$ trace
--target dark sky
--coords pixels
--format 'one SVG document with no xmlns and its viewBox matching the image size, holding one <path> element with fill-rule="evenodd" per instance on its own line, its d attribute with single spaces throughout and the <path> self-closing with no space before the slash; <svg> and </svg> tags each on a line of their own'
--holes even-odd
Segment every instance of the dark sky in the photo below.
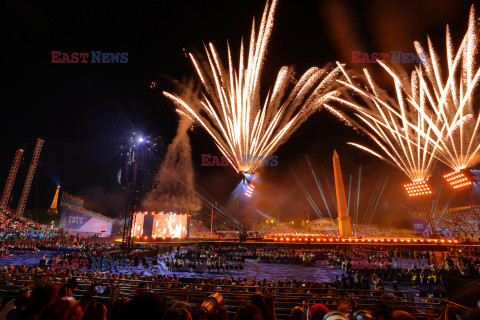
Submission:
<svg viewBox="0 0 480 320">
<path fill-rule="evenodd" d="M 3 2 L 1 69 L 4 80 L 2 87 L 2 107 L 0 181 L 3 187 L 15 149 L 26 146 L 26 161 L 20 175 L 26 170 L 37 136 L 45 140 L 38 176 L 38 201 L 40 208 L 48 207 L 58 182 L 67 192 L 85 197 L 92 208 L 115 216 L 122 208 L 123 194 L 115 179 L 119 166 L 117 151 L 119 138 L 135 130 L 164 137 L 168 143 L 175 133 L 177 117 L 171 104 L 161 96 L 161 90 L 172 88 L 167 79 L 193 75 L 193 70 L 182 50 L 202 50 L 203 41 L 212 41 L 223 54 L 228 39 L 235 53 L 242 36 L 249 37 L 253 15 L 260 17 L 265 2 L 256 0 L 228 1 L 81 1 L 20 1 Z M 444 48 L 445 25 L 450 23 L 457 46 L 466 28 L 470 2 L 447 0 L 350 0 L 326 0 L 310 1 L 280 0 L 276 14 L 276 20 L 264 70 L 264 89 L 282 65 L 294 65 L 299 75 L 312 65 L 322 66 L 329 62 L 341 61 L 358 70 L 365 66 L 350 64 L 351 51 L 388 52 L 395 50 L 413 52 L 412 41 L 419 40 L 424 44 L 429 33 L 437 48 Z M 278 152 L 280 166 L 263 169 L 264 190 L 276 189 L 265 196 L 262 211 L 272 207 L 272 202 L 281 203 L 286 217 L 305 207 L 306 203 L 290 172 L 290 167 L 306 175 L 304 154 L 308 153 L 316 169 L 331 176 L 331 157 L 334 147 L 339 152 L 344 168 L 345 180 L 363 164 L 367 198 L 370 187 L 377 182 L 379 170 L 383 168 L 391 178 L 385 194 L 385 201 L 395 202 L 406 179 L 399 171 L 346 145 L 346 141 L 369 141 L 341 124 L 323 109 L 307 121 Z M 231 168 L 200 167 L 202 153 L 218 153 L 212 140 L 198 127 L 192 137 L 193 159 L 198 184 L 219 201 L 225 201 L 239 179 Z M 128 64 L 51 64 L 51 51 L 69 52 L 128 52 Z M 388 89 L 389 84 L 378 67 L 368 66 L 377 77 L 377 81 Z M 149 89 L 150 81 L 156 81 L 161 85 L 153 91 Z M 285 194 L 286 200 L 278 200 L 278 192 Z M 29 198 L 28 208 L 33 206 L 35 196 Z M 304 182 L 313 188 L 313 181 Z M 408 71 L 412 65 L 403 65 Z"/>
</svg>

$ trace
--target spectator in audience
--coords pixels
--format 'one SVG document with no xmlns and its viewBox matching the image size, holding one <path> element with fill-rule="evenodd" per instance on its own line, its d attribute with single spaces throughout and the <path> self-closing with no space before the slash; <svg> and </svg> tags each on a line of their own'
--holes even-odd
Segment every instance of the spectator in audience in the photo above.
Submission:
<svg viewBox="0 0 480 320">
<path fill-rule="evenodd" d="M 306 314 L 303 308 L 299 306 L 294 306 L 296 307 L 292 308 L 290 315 L 290 320 L 306 320 Z"/>
<path fill-rule="evenodd" d="M 346 315 L 339 311 L 331 311 L 324 316 L 323 320 L 349 320 L 349 319 Z"/>
<path fill-rule="evenodd" d="M 107 309 L 105 305 L 101 303 L 95 302 L 97 301 L 92 301 L 88 306 L 82 318 L 82 320 L 106 320 L 107 318 Z"/>
<path fill-rule="evenodd" d="M 324 305 L 319 303 L 312 305 L 309 310 L 309 320 L 322 320 L 324 316 L 328 313 L 329 313 L 329 309 Z"/>
<path fill-rule="evenodd" d="M 251 303 L 244 303 L 240 305 L 234 318 L 234 320 L 264 320 L 262 314 L 262 312 L 259 307 Z"/>
<path fill-rule="evenodd" d="M 33 290 L 30 296 L 28 304 L 24 310 L 13 317 L 12 320 L 24 320 L 37 319 L 39 314 L 41 314 L 45 307 L 54 303 L 56 299 L 60 289 L 59 285 L 48 283 L 46 283 L 38 287 Z"/>
<path fill-rule="evenodd" d="M 353 320 L 376 320 L 376 319 L 372 313 L 373 312 L 371 312 L 367 310 L 357 310 L 353 315 Z"/>
<path fill-rule="evenodd" d="M 270 294 L 265 295 L 260 293 L 256 293 L 258 294 L 253 295 L 251 299 L 251 303 L 259 307 L 262 313 L 262 316 L 264 320 L 276 320 L 275 309 L 273 298 Z"/>
<path fill-rule="evenodd" d="M 120 320 L 121 318 L 121 316 L 124 312 L 129 300 L 128 298 L 121 298 L 117 300 L 112 307 L 111 313 L 110 316 L 110 320 Z"/>
<path fill-rule="evenodd" d="M 165 301 L 162 296 L 154 293 L 145 293 L 136 296 L 131 299 L 126 305 L 124 310 L 120 315 L 119 319 L 122 320 L 142 319 L 163 320 L 165 319 L 166 311 L 166 305 Z"/>
<path fill-rule="evenodd" d="M 399 310 L 394 310 L 392 314 L 392 320 L 415 320 L 416 318 L 411 314 L 405 311 Z"/>
<path fill-rule="evenodd" d="M 14 299 L 10 301 L 1 309 L 0 316 L 0 320 L 6 320 L 9 318 L 11 318 L 16 314 L 24 310 L 27 305 L 30 294 L 30 290 L 29 289 L 25 289 L 20 291 Z"/>
<path fill-rule="evenodd" d="M 81 320 L 83 313 L 76 300 L 72 299 L 56 299 L 53 303 L 46 305 L 40 314 L 39 320 Z"/>
</svg>

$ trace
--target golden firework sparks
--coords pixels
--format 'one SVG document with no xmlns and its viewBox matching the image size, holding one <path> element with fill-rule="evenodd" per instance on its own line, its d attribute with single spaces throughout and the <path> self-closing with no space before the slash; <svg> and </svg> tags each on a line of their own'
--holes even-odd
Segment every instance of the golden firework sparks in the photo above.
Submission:
<svg viewBox="0 0 480 320">
<path fill-rule="evenodd" d="M 478 66 L 478 33 L 473 5 L 470 14 L 468 30 L 456 54 L 448 26 L 446 33 L 447 53 L 446 72 L 442 71 L 441 61 L 428 38 L 428 60 L 418 64 L 410 77 L 395 71 L 380 61 L 376 61 L 388 72 L 394 83 L 396 98 L 391 97 L 375 85 L 368 71 L 364 69 L 363 77 L 352 77 L 351 73 L 341 68 L 346 80 L 338 82 L 344 85 L 349 93 L 333 99 L 348 109 L 326 107 L 342 120 L 360 129 L 372 139 L 381 150 L 377 152 L 357 143 L 349 143 L 396 165 L 414 182 L 426 180 L 429 176 L 434 162 L 436 158 L 457 171 L 474 165 L 479 162 L 480 138 L 480 118 L 474 104 L 474 98 L 480 77 L 480 70 Z M 424 56 L 426 52 L 419 43 L 414 42 L 417 53 Z M 352 97 L 352 93 L 360 98 L 361 102 Z"/>
<path fill-rule="evenodd" d="M 203 85 L 201 99 L 195 104 L 187 103 L 175 94 L 164 92 L 176 105 L 204 128 L 214 140 L 220 151 L 230 162 L 237 172 L 255 172 L 258 168 L 258 162 L 242 161 L 246 157 L 253 159 L 262 159 L 271 155 L 307 118 L 332 97 L 340 94 L 331 88 L 340 72 L 338 67 L 334 69 L 311 67 L 294 83 L 293 68 L 284 66 L 279 70 L 273 87 L 262 101 L 260 91 L 262 69 L 266 56 L 266 51 L 273 25 L 275 8 L 278 2 L 275 0 L 271 3 L 267 2 L 258 31 L 253 23 L 248 49 L 241 42 L 238 66 L 235 69 L 230 46 L 227 46 L 228 56 L 225 68 L 215 47 L 212 43 L 205 45 L 206 58 L 202 59 L 191 53 L 188 54 Z"/>
</svg>

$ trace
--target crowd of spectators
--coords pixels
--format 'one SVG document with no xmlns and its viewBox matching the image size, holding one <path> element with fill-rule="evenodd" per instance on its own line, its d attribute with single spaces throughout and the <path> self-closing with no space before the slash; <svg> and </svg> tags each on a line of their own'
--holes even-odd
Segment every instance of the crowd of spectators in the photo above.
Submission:
<svg viewBox="0 0 480 320">
<path fill-rule="evenodd" d="M 261 236 L 268 236 L 274 234 L 286 234 L 295 233 L 295 229 L 286 223 L 272 223 L 268 224 L 260 224 L 253 227 L 252 230 L 256 233 Z"/>
<path fill-rule="evenodd" d="M 321 301 L 328 298 L 337 301 L 323 304 L 308 303 L 295 306 L 291 311 L 290 318 L 300 320 L 308 313 L 322 312 L 322 317 L 330 313 L 329 319 L 415 319 L 412 306 L 403 310 L 373 308 L 369 311 L 363 311 L 363 318 L 358 318 L 360 310 L 356 310 L 348 303 L 343 302 L 335 290 L 352 290 L 348 299 L 356 298 L 377 300 L 384 307 L 387 301 L 404 301 L 406 295 L 398 290 L 399 286 L 420 287 L 439 285 L 439 280 L 444 273 L 459 275 L 466 274 L 479 276 L 479 252 L 475 249 L 469 252 L 453 247 L 438 257 L 426 247 L 417 246 L 414 250 L 404 247 L 387 247 L 371 245 L 351 245 L 309 249 L 301 248 L 294 250 L 279 246 L 243 245 L 196 245 L 173 252 L 172 261 L 194 261 L 198 263 L 221 262 L 242 263 L 246 258 L 269 259 L 280 257 L 291 259 L 288 263 L 306 259 L 325 259 L 330 265 L 343 268 L 344 274 L 332 283 L 313 282 L 292 280 L 279 281 L 253 278 L 247 279 L 238 277 L 191 279 L 162 275 L 152 276 L 130 273 L 103 272 L 99 270 L 54 270 L 50 268 L 14 266 L 4 267 L 0 270 L 0 284 L 4 286 L 19 285 L 27 286 L 33 292 L 28 296 L 28 290 L 21 291 L 15 299 L 3 302 L 0 319 L 122 319 L 124 313 L 116 309 L 120 305 L 123 309 L 148 295 L 156 301 L 164 301 L 165 314 L 157 319 L 203 319 L 197 307 L 187 301 L 181 302 L 186 311 L 177 312 L 170 302 L 168 309 L 165 302 L 173 299 L 167 295 L 173 290 L 203 293 L 206 298 L 211 292 L 220 291 L 224 294 L 231 292 L 240 295 L 250 295 L 248 302 L 239 306 L 236 312 L 222 310 L 222 319 L 248 319 L 263 320 L 271 318 L 254 300 L 267 301 L 271 304 L 279 303 L 277 297 L 284 295 L 303 295 L 307 301 Z M 54 250 L 57 257 L 117 257 L 122 255 L 117 246 L 106 243 L 88 242 L 64 243 L 63 242 L 38 242 L 34 245 L 21 244 L 5 246 L 5 250 L 18 254 L 35 251 L 40 247 L 44 250 Z M 396 269 L 388 262 L 378 268 L 357 270 L 352 267 L 352 257 L 366 258 L 370 261 L 377 259 L 426 259 L 430 265 L 420 268 Z M 131 288 L 133 280 L 135 289 L 134 296 L 124 297 L 113 304 L 104 304 L 106 295 L 111 296 L 111 288 L 120 287 Z M 386 283 L 392 285 L 394 293 L 386 290 Z M 42 264 L 46 266 L 49 259 L 44 256 Z M 74 294 L 78 285 L 85 289 Z M 218 272 L 227 273 L 225 268 L 218 267 Z M 190 272 L 196 267 L 188 266 Z M 137 263 L 131 256 L 132 263 Z M 261 308 L 259 313 L 255 306 Z"/>
<path fill-rule="evenodd" d="M 265 263 L 276 263 L 299 264 L 310 264 L 314 262 L 315 258 L 315 254 L 310 250 L 303 250 L 299 252 L 293 249 L 286 248 L 270 247 L 266 247 L 260 248 L 256 251 L 256 257 L 258 262 Z"/>
<path fill-rule="evenodd" d="M 477 239 L 479 238 L 474 236 L 479 233 L 480 219 L 480 209 L 477 208 L 476 210 L 470 210 L 462 211 L 461 213 L 457 212 L 447 212 L 440 215 L 436 226 L 443 229 L 455 230 L 459 237 L 464 238 L 468 238 Z"/>
<path fill-rule="evenodd" d="M 379 287 L 369 293 L 351 291 L 349 295 L 340 295 L 329 284 L 312 282 L 294 281 L 276 281 L 234 278 L 226 279 L 182 279 L 175 276 L 144 276 L 136 274 L 108 274 L 90 271 L 53 270 L 36 268 L 14 267 L 4 267 L 0 272 L 0 283 L 4 285 L 24 283 L 14 299 L 1 301 L 0 319 L 16 320 L 29 319 L 81 319 L 110 320 L 136 319 L 185 320 L 277 320 L 276 308 L 281 303 L 277 296 L 293 297 L 303 293 L 305 302 L 293 306 L 286 318 L 294 320 L 305 320 L 307 315 L 313 320 L 352 320 L 417 319 L 416 315 L 420 318 L 429 319 L 438 318 L 438 314 L 420 313 L 415 309 L 413 304 L 403 308 L 398 308 L 399 303 L 406 301 L 396 292 L 389 292 Z M 170 295 L 177 289 L 190 292 L 203 293 L 203 303 L 174 299 Z M 137 281 L 133 292 L 129 296 L 121 295 L 113 300 L 110 290 L 102 291 L 101 287 L 114 288 L 132 288 L 132 281 Z M 351 301 L 359 298 L 377 301 L 377 305 L 369 310 L 352 308 Z M 232 294 L 244 302 L 233 310 L 227 308 L 222 301 L 224 297 Z M 451 318 L 453 312 L 461 312 L 458 310 L 448 311 L 441 319 L 477 319 L 478 311 L 474 310 L 469 314 L 463 313 L 461 317 Z M 322 299 L 329 300 L 329 303 L 319 303 Z"/>
<path fill-rule="evenodd" d="M 201 220 L 192 218 L 190 221 L 189 228 L 189 237 L 196 238 L 202 238 L 209 237 L 210 235 L 210 231 Z"/>
<path fill-rule="evenodd" d="M 410 236 L 414 233 L 410 230 L 401 229 L 388 226 L 379 226 L 371 224 L 368 225 L 364 224 L 357 224 L 353 226 L 354 234 L 360 236 L 364 238 L 369 237 L 391 237 L 406 236 Z"/>
<path fill-rule="evenodd" d="M 167 259 L 165 263 L 168 270 L 172 272 L 191 272 L 202 273 L 206 272 L 211 273 L 222 273 L 222 274 L 234 272 L 238 272 L 244 268 L 243 261 L 232 261 L 228 259 L 219 258 L 210 259 L 212 258 L 189 260 L 191 259 Z"/>
<path fill-rule="evenodd" d="M 322 218 L 310 221 L 307 222 L 300 227 L 295 228 L 287 223 L 278 223 L 274 222 L 257 225 L 253 227 L 253 231 L 257 233 L 261 236 L 269 239 L 281 236 L 286 237 L 313 236 L 326 237 L 338 237 L 338 225 L 329 219 Z M 409 236 L 413 236 L 413 230 L 401 229 L 386 225 L 379 226 L 372 224 L 353 224 L 352 229 L 355 235 L 362 238 L 371 237 L 388 237 Z"/>
<path fill-rule="evenodd" d="M 437 297 L 443 295 L 445 290 L 440 281 L 441 277 L 446 274 L 452 276 L 464 278 L 478 278 L 480 274 L 480 257 L 476 255 L 477 251 L 471 252 L 452 247 L 448 251 L 434 252 L 429 247 L 413 249 L 409 248 L 397 248 L 377 246 L 347 246 L 336 248 L 330 251 L 327 263 L 341 268 L 348 275 L 336 280 L 336 286 L 344 288 L 361 288 L 366 289 L 373 285 L 375 289 L 382 288 L 384 282 L 391 283 L 395 291 L 400 285 L 419 289 L 423 292 L 430 292 Z M 358 267 L 358 258 L 368 262 L 377 261 L 376 265 L 371 263 L 368 267 L 362 266 Z"/>
<path fill-rule="evenodd" d="M 32 253 L 37 252 L 40 250 L 33 244 L 7 244 L 4 243 L 0 244 L 0 257 L 6 257 L 11 256 L 16 254 L 27 253 Z"/>
<path fill-rule="evenodd" d="M 117 245 L 102 239 L 86 239 L 59 237 L 59 232 L 35 224 L 27 219 L 10 216 L 6 213 L 0 213 L 0 240 L 10 240 L 0 244 L 0 257 L 45 251 L 54 251 L 50 256 L 43 255 L 37 267 L 9 266 L 0 268 L 0 285 L 4 293 L 14 290 L 16 295 L 11 299 L 0 300 L 0 320 L 47 319 L 75 320 L 140 319 L 183 320 L 277 320 L 276 307 L 292 297 L 304 299 L 302 303 L 289 302 L 289 319 L 297 320 L 345 320 L 439 318 L 433 309 L 418 310 L 413 303 L 402 309 L 396 302 L 407 304 L 407 294 L 399 288 L 417 289 L 419 293 L 426 290 L 438 295 L 432 297 L 440 301 L 443 297 L 442 275 L 464 278 L 480 277 L 480 252 L 476 247 L 444 246 L 428 246 L 336 245 L 311 247 L 307 245 L 290 247 L 279 244 L 197 244 L 174 248 L 170 245 L 137 245 L 132 255 L 126 256 Z M 334 268 L 341 269 L 344 273 L 331 283 L 291 280 L 272 280 L 240 277 L 235 272 L 243 269 L 246 259 L 256 259 L 259 263 L 315 264 L 315 260 L 322 260 Z M 204 272 L 225 274 L 225 278 L 184 278 L 176 276 L 109 272 L 98 270 L 65 270 L 52 268 L 52 261 L 60 259 L 123 258 L 135 266 L 142 265 L 147 268 L 160 265 L 160 255 L 170 273 Z M 222 307 L 218 297 L 208 297 L 212 293 L 238 296 L 242 303 L 233 310 Z M 188 292 L 190 297 L 200 293 L 205 301 L 199 305 L 188 299 L 180 299 L 179 292 Z M 374 302 L 370 309 L 362 310 L 351 304 L 354 299 Z M 472 314 L 463 313 L 459 319 L 475 319 L 479 312 L 470 310 Z M 357 267 L 356 258 L 367 261 L 370 267 Z M 452 319 L 447 309 L 442 319 Z M 147 257 L 144 253 L 151 251 L 156 253 Z M 9 291 L 4 288 L 16 288 Z M 402 263 L 407 258 L 408 264 Z"/>
<path fill-rule="evenodd" d="M 440 230 L 449 230 L 456 238 L 479 240 L 478 235 L 480 232 L 480 206 L 461 207 L 450 210 L 436 212 L 432 214 L 431 209 L 427 207 L 419 207 L 417 210 L 409 212 L 409 215 L 414 218 L 430 223 Z"/>
<path fill-rule="evenodd" d="M 254 251 L 248 249 L 242 246 L 224 246 L 199 245 L 189 247 L 182 251 L 179 250 L 175 253 L 173 258 L 167 258 L 165 264 L 168 270 L 173 272 L 224 273 L 238 272 L 244 268 L 245 258 L 254 256 Z"/>
<path fill-rule="evenodd" d="M 251 258 L 255 256 L 256 248 L 255 246 L 249 247 L 242 245 L 237 244 L 227 245 L 219 244 L 221 245 L 199 244 L 195 244 L 197 245 L 187 247 L 185 252 L 177 252 L 176 256 L 177 258 L 198 259 L 203 259 L 220 257 L 234 261 L 242 260 L 242 261 L 246 258 Z"/>
<path fill-rule="evenodd" d="M 23 216 L 17 216 L 7 211 L 2 210 L 0 213 L 0 241 L 11 240 L 34 239 L 48 239 L 52 238 L 57 237 L 61 234 L 58 230 L 51 227 L 34 222 Z"/>
</svg>

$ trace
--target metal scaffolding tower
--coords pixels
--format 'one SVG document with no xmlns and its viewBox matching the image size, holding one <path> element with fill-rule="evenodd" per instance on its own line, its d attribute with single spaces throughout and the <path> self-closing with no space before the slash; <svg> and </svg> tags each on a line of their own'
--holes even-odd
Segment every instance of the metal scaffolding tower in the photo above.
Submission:
<svg viewBox="0 0 480 320">
<path fill-rule="evenodd" d="M 24 186 L 19 203 L 17 208 L 16 215 L 19 216 L 23 215 L 23 214 L 28 197 L 31 186 L 38 163 L 39 158 L 42 147 L 45 141 L 41 139 L 37 139 L 37 141 L 29 168 Z"/>
<path fill-rule="evenodd" d="M 16 176 L 17 173 L 21 162 L 24 151 L 23 149 L 18 149 L 15 153 L 15 154 L 5 186 L 0 203 L 0 208 L 3 209 L 7 209 L 10 199 L 11 194 Z"/>
<path fill-rule="evenodd" d="M 138 195 L 137 176 L 139 163 L 137 162 L 132 163 L 127 163 L 127 168 L 126 170 L 128 175 L 128 169 L 133 170 L 132 179 L 128 184 L 128 195 L 127 206 L 125 215 L 123 232 L 122 239 L 122 251 L 129 254 L 133 246 L 132 233 L 132 227 L 134 218 L 134 214 L 137 206 Z"/>
<path fill-rule="evenodd" d="M 123 229 L 121 249 L 125 253 L 130 253 L 133 247 L 132 226 L 134 225 L 135 213 L 142 197 L 145 193 L 154 188 L 156 183 L 153 179 L 155 175 L 154 171 L 158 168 L 162 143 L 161 137 L 142 136 L 133 134 L 132 136 L 124 138 L 122 148 L 123 152 L 122 155 L 124 163 L 121 176 L 120 181 L 128 191 L 128 196 Z"/>
</svg>

